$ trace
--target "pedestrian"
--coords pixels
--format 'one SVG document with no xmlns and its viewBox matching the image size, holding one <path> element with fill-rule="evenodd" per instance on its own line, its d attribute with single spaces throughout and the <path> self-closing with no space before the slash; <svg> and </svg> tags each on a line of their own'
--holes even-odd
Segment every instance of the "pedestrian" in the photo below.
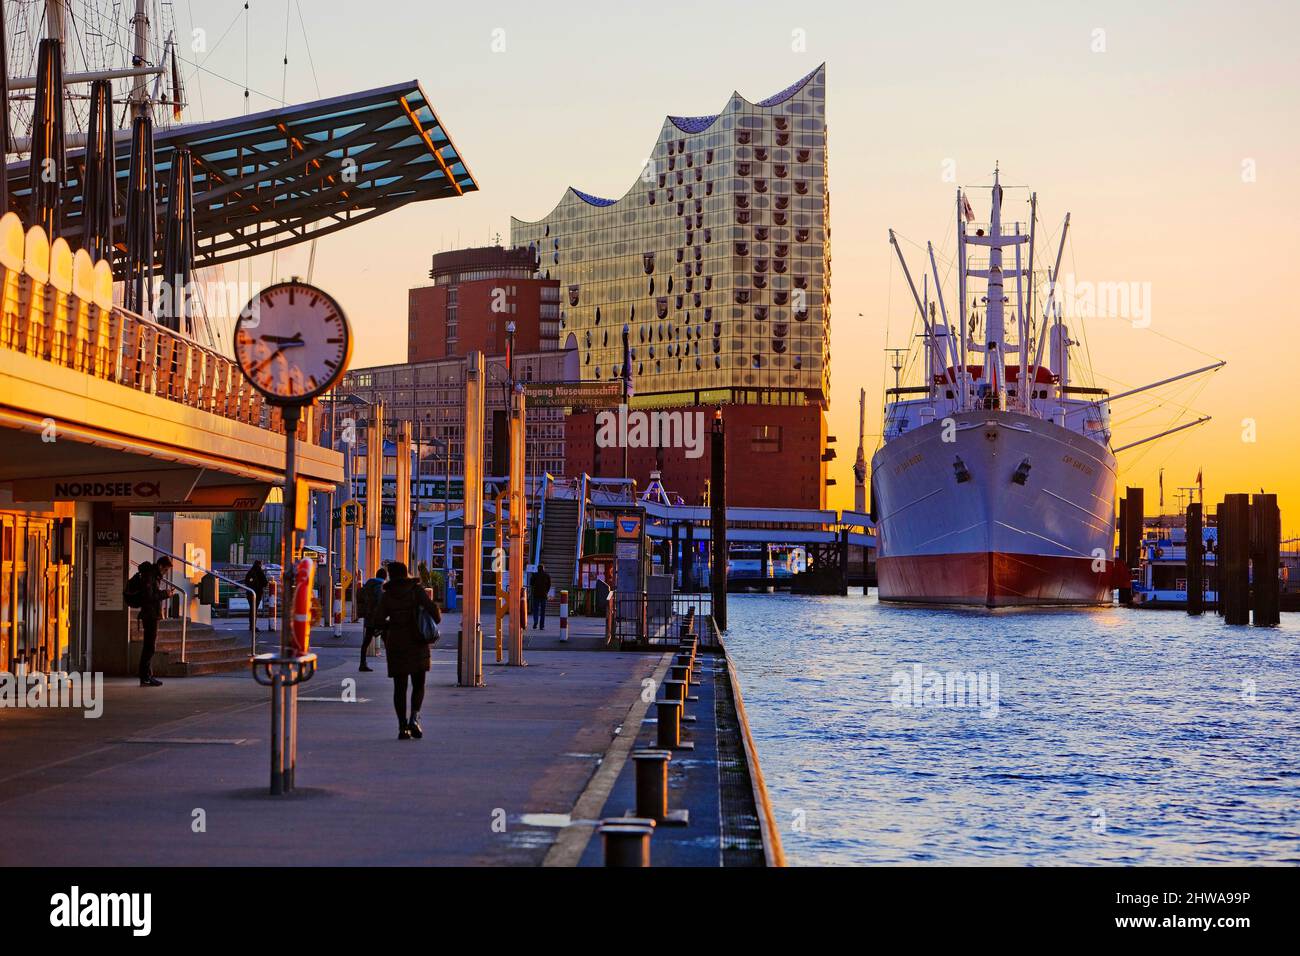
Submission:
<svg viewBox="0 0 1300 956">
<path fill-rule="evenodd" d="M 534 606 L 534 629 L 544 631 L 545 625 L 546 605 L 552 583 L 550 575 L 546 572 L 544 564 L 539 563 L 531 578 L 529 599 Z"/>
<path fill-rule="evenodd" d="M 418 614 L 428 612 L 436 622 L 442 619 L 438 605 L 426 592 L 420 581 L 409 577 L 405 563 L 394 561 L 388 565 L 389 579 L 384 586 L 376 617 L 376 626 L 383 634 L 387 652 L 388 674 L 394 685 L 394 705 L 399 724 L 398 740 L 423 737 L 418 718 L 424 696 L 426 679 L 431 663 L 430 646 L 422 636 Z M 407 696 L 408 682 L 410 686 L 410 705 L 408 719 Z"/>
<path fill-rule="evenodd" d="M 241 582 L 253 591 L 252 616 L 255 633 L 258 629 L 257 624 L 257 618 L 268 584 L 268 578 L 262 566 L 260 559 L 256 559 Z"/>
<path fill-rule="evenodd" d="M 141 687 L 162 686 L 162 682 L 153 676 L 151 664 L 156 648 L 158 622 L 162 616 L 162 608 L 167 596 L 163 586 L 171 570 L 171 559 L 164 555 L 156 563 L 142 562 L 136 574 L 128 583 L 126 593 L 128 606 L 138 608 L 143 637 L 143 643 L 138 672 Z"/>
<path fill-rule="evenodd" d="M 361 648 L 360 664 L 359 671 L 364 672 L 372 671 L 367 662 L 367 654 L 371 643 L 378 633 L 376 625 L 378 620 L 377 616 L 383 592 L 388 576 L 387 572 L 382 566 L 372 578 L 365 583 L 358 594 L 358 612 L 363 622 L 363 642 Z"/>
</svg>

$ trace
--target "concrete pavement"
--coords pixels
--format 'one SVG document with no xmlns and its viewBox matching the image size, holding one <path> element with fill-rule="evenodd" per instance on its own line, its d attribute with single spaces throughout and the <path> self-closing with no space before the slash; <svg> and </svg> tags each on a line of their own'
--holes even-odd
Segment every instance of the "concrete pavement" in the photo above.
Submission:
<svg viewBox="0 0 1300 956">
<path fill-rule="evenodd" d="M 663 655 L 601 651 L 603 621 L 574 618 L 571 644 L 558 644 L 558 621 L 528 641 L 526 669 L 495 666 L 490 633 L 485 650 L 486 689 L 455 688 L 455 615 L 448 615 L 434 660 L 422 717 L 424 740 L 399 741 L 383 659 L 372 662 L 374 673 L 357 673 L 360 628 L 349 625 L 341 642 L 318 629 L 311 648 L 321 656 L 320 671 L 300 692 L 298 791 L 285 798 L 269 797 L 269 693 L 244 673 L 172 680 L 160 688 L 140 688 L 134 679 L 106 679 L 103 717 L 87 720 L 76 710 L 0 709 L 0 865 L 378 865 L 539 864 L 609 747 L 625 729 L 622 725 Z"/>
</svg>

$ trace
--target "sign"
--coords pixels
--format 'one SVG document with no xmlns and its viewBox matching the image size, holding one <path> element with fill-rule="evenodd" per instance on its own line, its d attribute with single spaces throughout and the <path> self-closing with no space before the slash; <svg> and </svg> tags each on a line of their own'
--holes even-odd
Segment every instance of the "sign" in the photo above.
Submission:
<svg viewBox="0 0 1300 956">
<path fill-rule="evenodd" d="M 640 557 L 640 548 L 638 542 L 632 541 L 615 541 L 615 557 L 617 561 L 638 561 Z"/>
<path fill-rule="evenodd" d="M 17 479 L 12 482 L 14 501 L 105 501 L 123 505 L 148 506 L 164 502 L 185 501 L 199 480 L 203 469 L 181 469 L 177 470 L 128 472 L 72 475 L 64 477 Z"/>
<path fill-rule="evenodd" d="M 524 382 L 524 393 L 528 407 L 559 407 L 616 408 L 624 401 L 623 382 L 616 380 L 604 382 Z"/>
<path fill-rule="evenodd" d="M 170 510 L 189 511 L 233 511 L 256 512 L 262 509 L 271 490 L 271 484 L 250 483 L 246 484 L 217 485 L 195 487 L 186 500 L 160 501 L 152 505 L 153 510 L 162 511 Z"/>
<path fill-rule="evenodd" d="M 637 514 L 620 514 L 615 517 L 616 538 L 620 540 L 639 540 L 641 533 L 641 516 Z"/>
<path fill-rule="evenodd" d="M 125 579 L 125 543 L 121 532 L 116 530 L 97 530 L 94 535 L 93 564 L 94 611 L 122 611 L 124 607 L 122 591 Z"/>
</svg>

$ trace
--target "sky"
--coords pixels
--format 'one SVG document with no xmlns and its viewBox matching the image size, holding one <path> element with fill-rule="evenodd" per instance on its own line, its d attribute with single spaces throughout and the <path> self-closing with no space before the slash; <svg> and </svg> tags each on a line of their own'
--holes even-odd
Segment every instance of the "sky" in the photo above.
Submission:
<svg viewBox="0 0 1300 956">
<path fill-rule="evenodd" d="M 346 0 L 249 0 L 176 0 L 178 33 L 202 30 L 207 47 L 188 74 L 192 120 L 244 113 L 244 84 L 251 110 L 351 92 L 418 78 L 482 189 L 464 198 L 420 203 L 320 241 L 313 279 L 340 299 L 358 333 L 353 367 L 405 360 L 407 288 L 427 283 L 428 258 L 436 251 L 509 239 L 510 215 L 534 221 L 550 210 L 569 184 L 602 196 L 621 196 L 634 180 L 666 114 L 699 115 L 718 111 L 736 89 L 753 101 L 772 94 L 826 61 L 833 271 L 831 433 L 838 438 L 830 506 L 851 507 L 859 387 L 867 390 L 867 456 L 879 438 L 887 347 L 911 344 L 916 315 L 886 237 L 894 227 L 916 275 L 926 239 L 952 254 L 954 188 L 986 185 L 997 162 L 1004 183 L 1036 190 L 1044 237 L 1072 213 L 1062 272 L 1079 297 L 1092 288 L 1124 290 L 1128 308 L 1105 309 L 1073 334 L 1091 367 L 1075 379 L 1119 391 L 1225 359 L 1222 371 L 1114 403 L 1116 446 L 1207 414 L 1206 425 L 1120 453 L 1120 485 L 1145 486 L 1151 511 L 1163 468 L 1166 504 L 1202 470 L 1209 503 L 1232 491 L 1280 493 L 1286 535 L 1300 534 L 1299 312 L 1292 278 L 1300 246 L 1300 77 L 1292 45 L 1300 25 L 1300 5 L 1278 2 L 966 3 L 539 3 L 444 4 Z M 251 262 L 244 273 L 261 282 L 307 273 L 307 246 Z M 1008 210 L 1027 194 L 1008 190 Z"/>
</svg>

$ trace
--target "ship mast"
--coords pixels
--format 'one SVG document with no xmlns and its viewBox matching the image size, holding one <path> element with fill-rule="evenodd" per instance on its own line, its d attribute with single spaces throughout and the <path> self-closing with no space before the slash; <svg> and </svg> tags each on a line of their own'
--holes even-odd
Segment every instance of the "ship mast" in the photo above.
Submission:
<svg viewBox="0 0 1300 956">
<path fill-rule="evenodd" d="M 866 393 L 865 389 L 860 389 L 860 413 L 859 440 L 856 459 L 853 468 L 855 483 L 854 489 L 855 495 L 855 510 L 860 514 L 866 512 L 866 499 L 865 486 L 867 466 L 865 456 L 865 409 Z"/>
</svg>

